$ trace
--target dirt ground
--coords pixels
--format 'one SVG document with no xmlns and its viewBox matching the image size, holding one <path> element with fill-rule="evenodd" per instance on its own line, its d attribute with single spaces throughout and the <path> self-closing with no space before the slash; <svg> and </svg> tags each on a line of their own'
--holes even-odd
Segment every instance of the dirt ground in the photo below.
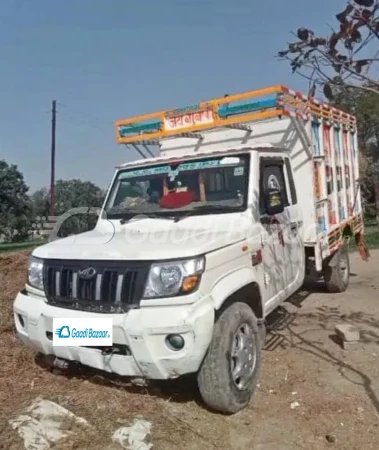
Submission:
<svg viewBox="0 0 379 450">
<path fill-rule="evenodd" d="M 120 448 L 111 443 L 110 437 L 116 428 L 140 416 L 152 422 L 152 439 L 156 450 L 198 449 L 241 450 L 321 450 L 325 449 L 348 450 L 377 450 L 379 446 L 379 251 L 373 251 L 371 261 L 366 263 L 353 254 L 351 283 L 347 294 L 327 295 L 319 285 L 310 295 L 308 291 L 302 292 L 271 319 L 272 327 L 264 353 L 259 388 L 249 408 L 233 416 L 225 416 L 208 411 L 201 403 L 198 392 L 190 380 L 163 383 L 147 388 L 132 387 L 127 381 L 84 369 L 63 373 L 52 373 L 34 353 L 19 342 L 13 331 L 12 305 L 16 292 L 24 284 L 27 253 L 0 257 L 0 340 L 1 344 L 0 365 L 0 450 L 23 450 L 22 440 L 7 422 L 39 396 L 54 401 L 87 420 L 94 428 L 65 440 L 52 448 L 60 450 L 76 449 L 107 450 Z M 335 325 L 344 322 L 351 323 L 361 331 L 361 342 L 344 351 L 335 341 L 334 332 Z"/>
</svg>

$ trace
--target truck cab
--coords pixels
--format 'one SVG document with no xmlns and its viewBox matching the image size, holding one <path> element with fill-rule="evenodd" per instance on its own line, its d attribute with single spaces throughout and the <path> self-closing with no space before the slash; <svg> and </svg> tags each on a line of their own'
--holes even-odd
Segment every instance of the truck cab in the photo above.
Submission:
<svg viewBox="0 0 379 450">
<path fill-rule="evenodd" d="M 52 241 L 34 250 L 30 259 L 28 281 L 23 291 L 18 294 L 14 304 L 14 317 L 18 336 L 37 351 L 61 361 L 76 362 L 137 380 L 172 379 L 187 374 L 196 374 L 201 395 L 210 408 L 233 414 L 248 405 L 256 386 L 265 334 L 265 318 L 303 285 L 307 267 L 312 264 L 316 271 L 324 271 L 330 288 L 341 292 L 347 288 L 349 274 L 346 247 L 341 237 L 335 250 L 329 245 L 330 229 L 320 232 L 314 195 L 314 158 L 306 144 L 306 128 L 295 131 L 291 146 L 283 138 L 284 130 L 294 126 L 291 118 L 283 119 L 285 108 L 272 114 L 272 109 L 261 111 L 262 102 L 252 106 L 246 118 L 246 106 L 225 111 L 225 99 L 221 98 L 185 111 L 171 111 L 157 114 L 161 121 L 159 129 L 153 116 L 129 119 L 116 124 L 119 142 L 145 146 L 160 141 L 160 155 L 121 165 L 117 168 L 95 229 L 82 234 Z M 111 346 L 99 348 L 80 346 L 53 346 L 53 318 L 112 318 L 113 341 Z M 339 229 L 348 225 L 355 234 L 363 232 L 357 205 L 350 222 L 338 221 Z M 266 128 L 255 131 L 263 113 Z M 193 123 L 185 129 L 177 125 L 187 120 Z M 238 95 L 227 100 L 241 100 Z M 355 218 L 357 224 L 349 224 Z"/>
</svg>

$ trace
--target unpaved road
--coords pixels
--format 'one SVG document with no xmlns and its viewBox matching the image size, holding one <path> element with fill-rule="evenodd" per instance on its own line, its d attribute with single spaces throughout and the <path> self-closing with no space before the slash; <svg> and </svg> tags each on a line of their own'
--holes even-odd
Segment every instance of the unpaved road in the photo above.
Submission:
<svg viewBox="0 0 379 450">
<path fill-rule="evenodd" d="M 234 416 L 224 416 L 207 411 L 201 403 L 197 392 L 191 381 L 171 382 L 149 388 L 133 388 L 126 381 L 85 370 L 63 374 L 51 373 L 34 353 L 19 343 L 13 332 L 11 309 L 14 296 L 25 280 L 26 253 L 0 257 L 0 339 L 2 350 L 0 356 L 0 449 L 9 450 L 24 449 L 22 440 L 7 422 L 39 396 L 58 403 L 92 424 L 92 429 L 77 433 L 52 448 L 60 450 L 72 449 L 109 450 L 121 447 L 111 443 L 110 438 L 116 428 L 140 416 L 152 422 L 152 439 L 156 450 L 199 449 L 242 450 L 321 450 L 325 449 L 348 450 L 378 450 L 379 444 L 379 251 L 373 251 L 370 263 L 361 262 L 357 255 L 352 255 L 352 271 L 351 284 L 347 293 L 336 295 L 325 294 L 320 288 L 310 295 L 300 295 L 285 306 L 287 313 L 272 318 L 275 328 L 269 335 L 264 355 L 260 385 L 250 407 Z M 361 330 L 361 342 L 344 352 L 334 341 L 334 326 L 342 322 L 352 323 Z"/>
</svg>

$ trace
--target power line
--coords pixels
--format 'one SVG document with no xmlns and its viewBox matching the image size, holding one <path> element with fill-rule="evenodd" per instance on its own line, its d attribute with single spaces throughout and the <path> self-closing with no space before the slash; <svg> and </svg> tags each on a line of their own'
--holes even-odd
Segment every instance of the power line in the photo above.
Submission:
<svg viewBox="0 0 379 450">
<path fill-rule="evenodd" d="M 59 106 L 66 108 L 70 111 L 77 115 L 81 116 L 86 117 L 91 120 L 95 120 L 95 121 L 103 123 L 109 125 L 114 125 L 114 123 L 108 120 L 106 120 L 102 118 L 100 118 L 92 114 L 78 110 L 77 109 L 67 105 L 59 102 Z"/>
<path fill-rule="evenodd" d="M 101 132 L 102 133 L 108 133 L 111 128 L 107 127 L 107 129 L 103 128 L 100 127 L 90 122 L 84 121 L 86 120 L 76 118 L 75 116 L 64 114 L 63 115 L 61 111 L 58 111 L 58 114 L 60 114 L 60 118 L 61 116 L 64 121 L 66 119 L 72 123 L 76 124 L 76 125 L 89 127 Z"/>
</svg>

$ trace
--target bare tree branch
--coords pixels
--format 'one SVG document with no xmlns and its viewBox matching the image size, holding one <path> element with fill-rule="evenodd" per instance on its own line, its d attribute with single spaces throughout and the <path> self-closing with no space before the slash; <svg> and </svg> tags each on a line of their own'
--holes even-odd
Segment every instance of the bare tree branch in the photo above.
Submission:
<svg viewBox="0 0 379 450">
<path fill-rule="evenodd" d="M 379 0 L 352 0 L 347 2 L 345 10 L 335 15 L 339 25 L 339 29 L 331 28 L 331 35 L 324 37 L 315 35 L 313 31 L 304 27 L 298 29 L 296 34 L 298 41 L 288 44 L 286 48 L 277 54 L 280 59 L 288 61 L 294 73 L 298 73 L 307 78 L 316 86 L 323 87 L 324 93 L 330 100 L 333 93 L 333 87 L 339 87 L 343 86 L 360 89 L 379 95 L 379 81 L 378 77 L 379 61 L 378 51 L 379 37 Z"/>
</svg>

